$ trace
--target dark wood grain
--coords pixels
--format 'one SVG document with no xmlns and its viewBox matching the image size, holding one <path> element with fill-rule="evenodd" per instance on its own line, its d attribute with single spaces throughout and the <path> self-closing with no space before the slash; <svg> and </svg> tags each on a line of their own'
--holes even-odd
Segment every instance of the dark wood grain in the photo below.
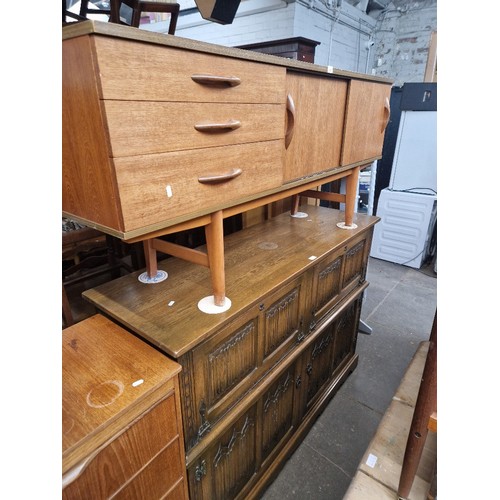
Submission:
<svg viewBox="0 0 500 500">
<path fill-rule="evenodd" d="M 379 221 L 376 217 L 357 215 L 354 220 L 359 229 L 343 230 L 336 227 L 336 223 L 344 221 L 344 213 L 336 210 L 308 205 L 300 209 L 309 213 L 308 219 L 295 219 L 286 213 L 266 222 L 231 235 L 225 239 L 226 296 L 233 302 L 230 311 L 215 315 L 203 314 L 197 306 L 199 300 L 212 294 L 209 269 L 174 259 L 169 259 L 159 262 L 158 267 L 168 272 L 168 280 L 154 284 L 145 284 L 138 281 L 138 276 L 141 272 L 133 273 L 83 293 L 83 297 L 176 359 L 194 347 L 271 290 L 282 286 L 309 267 L 336 247 L 346 244 L 364 230 Z"/>
</svg>

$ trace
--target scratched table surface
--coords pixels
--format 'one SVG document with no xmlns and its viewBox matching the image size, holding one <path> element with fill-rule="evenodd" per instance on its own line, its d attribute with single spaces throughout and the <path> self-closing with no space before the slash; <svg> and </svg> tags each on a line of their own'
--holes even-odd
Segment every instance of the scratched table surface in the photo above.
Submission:
<svg viewBox="0 0 500 500">
<path fill-rule="evenodd" d="M 104 443 L 129 422 L 136 418 L 164 391 L 168 393 L 172 384 L 172 377 L 180 371 L 180 366 L 147 344 L 103 316 L 98 314 L 62 331 L 62 433 L 63 473 L 97 447 Z"/>
</svg>

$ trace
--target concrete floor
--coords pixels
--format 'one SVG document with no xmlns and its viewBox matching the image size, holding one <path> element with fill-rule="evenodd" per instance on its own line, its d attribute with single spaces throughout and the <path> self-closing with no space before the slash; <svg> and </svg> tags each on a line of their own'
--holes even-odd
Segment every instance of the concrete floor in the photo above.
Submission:
<svg viewBox="0 0 500 500">
<path fill-rule="evenodd" d="M 425 266 L 419 270 L 370 257 L 367 278 L 370 284 L 365 294 L 361 318 L 373 330 L 370 335 L 359 333 L 357 348 L 359 359 L 357 367 L 319 417 L 305 438 L 287 462 L 275 480 L 262 495 L 261 500 L 311 499 L 318 500 L 342 500 L 356 472 L 358 465 L 397 389 L 405 372 L 421 341 L 428 340 L 430 333 L 437 301 L 437 277 L 431 265 Z M 67 288 L 75 322 L 95 313 L 95 308 L 81 299 L 81 292 L 89 287 L 89 282 Z M 90 287 L 109 280 L 109 276 L 105 275 L 91 282 Z"/>
<path fill-rule="evenodd" d="M 437 301 L 437 277 L 432 266 L 425 266 L 418 270 L 370 257 L 367 276 L 370 285 L 365 294 L 361 318 L 372 330 L 371 335 L 359 334 L 357 348 L 359 359 L 357 367 L 319 417 L 304 440 L 286 463 L 275 480 L 262 495 L 261 500 L 311 499 L 318 500 L 342 500 L 362 458 L 400 382 L 421 341 L 429 339 Z"/>
</svg>

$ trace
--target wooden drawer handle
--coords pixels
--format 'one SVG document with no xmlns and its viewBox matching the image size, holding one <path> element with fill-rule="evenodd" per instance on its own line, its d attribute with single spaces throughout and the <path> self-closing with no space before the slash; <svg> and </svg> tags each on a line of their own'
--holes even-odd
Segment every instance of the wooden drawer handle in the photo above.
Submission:
<svg viewBox="0 0 500 500">
<path fill-rule="evenodd" d="M 207 184 L 214 184 L 228 181 L 233 179 L 237 177 L 242 173 L 242 169 L 236 168 L 229 172 L 224 174 L 199 177 L 198 180 L 200 183 Z"/>
<path fill-rule="evenodd" d="M 285 139 L 285 147 L 287 150 L 289 146 L 293 137 L 294 130 L 295 114 L 295 107 L 293 99 L 289 93 L 287 96 L 286 111 L 287 121 L 286 119 L 287 126 L 286 124 Z"/>
<path fill-rule="evenodd" d="M 240 78 L 232 76 L 221 76 L 205 74 L 195 74 L 191 76 L 193 81 L 202 85 L 219 86 L 228 86 L 233 87 L 237 86 L 241 84 Z"/>
<path fill-rule="evenodd" d="M 383 133 L 387 127 L 389 123 L 391 114 L 389 98 L 387 97 L 386 96 L 384 108 L 384 113 L 386 116 L 381 132 Z"/>
<path fill-rule="evenodd" d="M 241 126 L 241 121 L 231 119 L 224 123 L 211 123 L 195 124 L 194 127 L 197 130 L 201 132 L 215 132 L 235 130 Z"/>
</svg>

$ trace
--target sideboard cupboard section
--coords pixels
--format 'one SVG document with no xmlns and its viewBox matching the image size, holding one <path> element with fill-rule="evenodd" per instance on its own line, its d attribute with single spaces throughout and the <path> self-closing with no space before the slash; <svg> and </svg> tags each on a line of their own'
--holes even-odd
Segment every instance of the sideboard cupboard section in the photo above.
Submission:
<svg viewBox="0 0 500 500">
<path fill-rule="evenodd" d="M 62 478 L 63 482 L 62 499 L 145 498 L 167 498 L 188 499 L 178 377 L 181 369 L 179 365 L 103 316 L 97 314 L 62 331 Z"/>
<path fill-rule="evenodd" d="M 380 157 L 383 136 L 384 96 L 390 92 L 390 81 L 383 78 L 342 71 L 261 53 L 215 45 L 108 23 L 85 21 L 64 27 L 62 49 L 62 195 L 63 215 L 130 242 L 186 229 L 206 225 L 207 217 L 219 211 L 227 211 L 227 217 L 296 195 L 301 185 L 306 190 L 320 186 L 327 177 L 350 175 L 350 170 Z"/>
<path fill-rule="evenodd" d="M 331 321 L 318 330 L 317 334 L 304 344 L 304 348 L 277 367 L 272 376 L 265 378 L 262 388 L 254 391 L 252 400 L 248 403 L 244 401 L 240 404 L 239 409 L 204 449 L 188 459 L 188 473 L 191 498 L 199 500 L 217 499 L 222 500 L 257 498 L 279 461 L 291 453 L 314 420 L 313 415 L 320 412 L 338 389 L 347 375 L 356 365 L 358 357 L 354 354 L 357 329 L 362 300 L 358 297 L 353 300 Z"/>
<path fill-rule="evenodd" d="M 341 165 L 347 165 L 368 160 L 372 161 L 381 157 L 385 131 L 390 118 L 390 98 L 391 86 L 385 84 L 352 79 L 350 82 L 348 96 Z"/>
<path fill-rule="evenodd" d="M 348 81 L 337 79 L 288 71 L 286 80 L 288 105 L 287 122 L 293 121 L 293 126 L 289 122 L 288 127 L 292 130 L 293 134 L 285 144 L 286 149 L 283 176 L 284 182 L 292 181 L 335 168 L 340 166 L 340 160 Z M 289 107 L 293 107 L 293 111 L 289 111 Z"/>
</svg>

